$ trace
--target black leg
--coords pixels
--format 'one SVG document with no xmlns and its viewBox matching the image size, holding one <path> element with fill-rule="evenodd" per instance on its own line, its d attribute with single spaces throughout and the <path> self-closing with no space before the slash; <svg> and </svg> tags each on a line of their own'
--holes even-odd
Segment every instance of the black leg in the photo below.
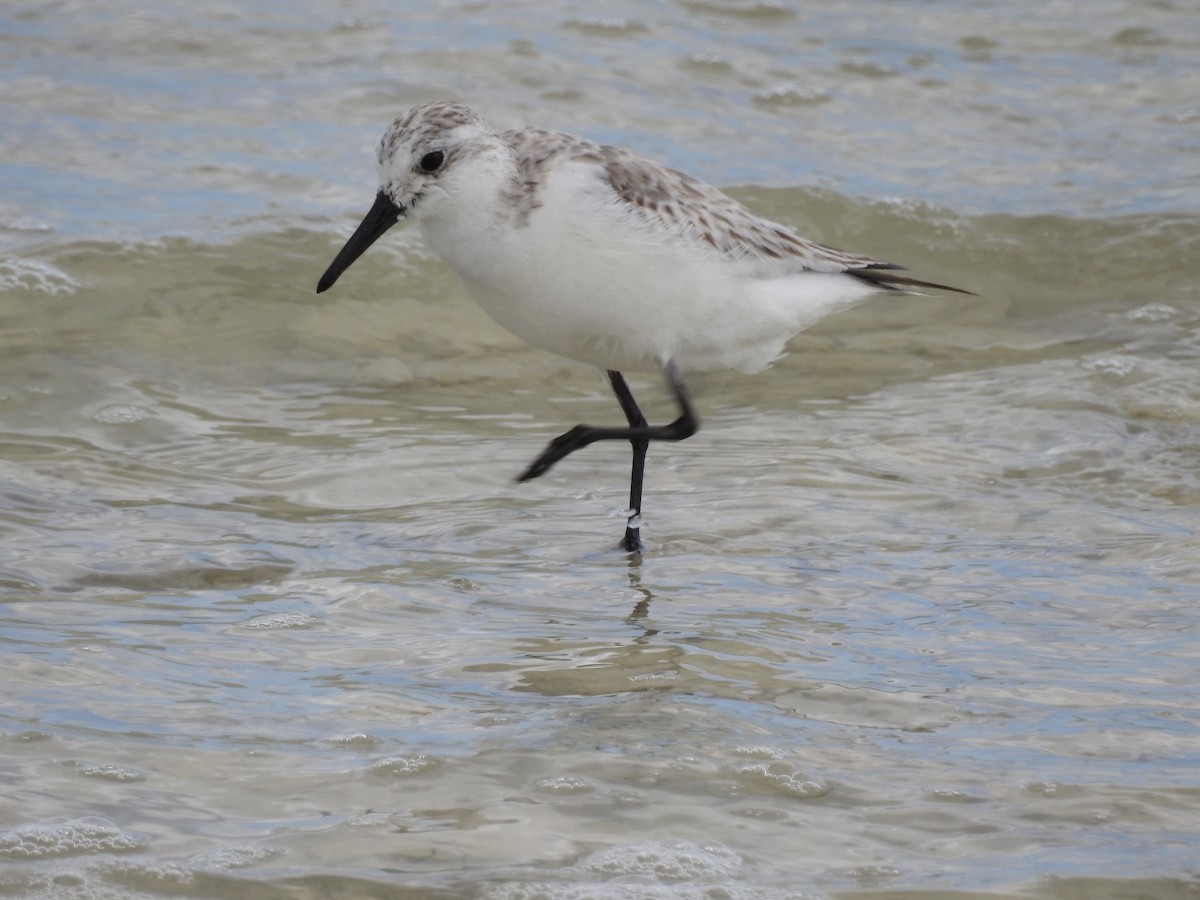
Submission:
<svg viewBox="0 0 1200 900">
<path fill-rule="evenodd" d="M 639 528 L 645 456 L 650 440 L 681 441 L 697 432 L 699 422 L 675 365 L 668 362 L 664 373 L 680 410 L 680 416 L 668 425 L 648 425 L 620 372 L 608 371 L 610 382 L 629 423 L 627 428 L 606 428 L 580 424 L 553 440 L 541 454 L 517 480 L 523 482 L 539 477 L 568 455 L 597 441 L 608 440 L 628 440 L 633 448 L 630 500 L 631 515 L 622 544 L 623 549 L 634 551 L 641 548 Z"/>
<path fill-rule="evenodd" d="M 631 482 L 628 508 L 629 516 L 625 533 L 620 545 L 626 552 L 639 552 L 643 547 L 640 537 L 640 530 L 644 465 L 649 442 L 647 438 L 631 438 L 632 454 Z M 614 392 L 625 414 L 631 429 L 645 429 L 649 426 L 637 404 L 622 374 L 610 369 L 607 373 Z"/>
</svg>

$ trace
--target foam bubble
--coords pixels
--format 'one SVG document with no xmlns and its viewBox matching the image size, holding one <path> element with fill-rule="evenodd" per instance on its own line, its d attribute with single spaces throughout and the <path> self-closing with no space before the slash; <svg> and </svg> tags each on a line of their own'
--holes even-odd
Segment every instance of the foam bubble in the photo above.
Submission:
<svg viewBox="0 0 1200 900">
<path fill-rule="evenodd" d="M 130 860 L 106 860 L 96 869 L 105 876 L 105 882 L 117 882 L 116 887 L 124 898 L 176 896 L 191 888 L 195 879 L 195 872 L 190 868 L 176 863 L 160 862 L 149 863 Z"/>
<path fill-rule="evenodd" d="M 582 859 L 576 866 L 555 874 L 562 879 L 512 883 L 494 886 L 486 895 L 491 900 L 589 900 L 599 896 L 611 900 L 801 900 L 811 895 L 791 889 L 783 890 L 768 886 L 745 883 L 735 878 L 741 874 L 742 860 L 733 850 L 718 843 L 697 844 L 681 841 L 643 842 L 614 845 Z"/>
<path fill-rule="evenodd" d="M 543 778 L 536 782 L 537 788 L 545 792 L 555 794 L 574 794 L 590 792 L 594 789 L 591 784 L 582 778 L 570 775 L 562 775 Z"/>
<path fill-rule="evenodd" d="M 35 260 L 9 256 L 0 258 L 0 293 L 9 291 L 22 290 L 38 292 L 54 295 L 65 295 L 74 293 L 80 286 L 75 279 L 51 265 Z"/>
<path fill-rule="evenodd" d="M 1122 378 L 1132 373 L 1137 367 L 1136 361 L 1128 357 L 1105 356 L 1087 361 L 1084 365 L 1090 370 L 1099 374 L 1118 378 Z"/>
<path fill-rule="evenodd" d="M 742 866 L 742 858 L 730 848 L 715 842 L 701 845 L 681 840 L 660 842 L 635 842 L 615 845 L 599 850 L 577 864 L 583 870 L 612 877 L 634 875 L 652 878 L 662 883 L 674 883 L 714 876 L 729 877 L 738 873 Z"/>
<path fill-rule="evenodd" d="M 759 760 L 781 761 L 787 758 L 787 754 L 777 748 L 760 745 L 738 745 L 730 748 L 730 754 L 737 757 Z"/>
<path fill-rule="evenodd" d="M 536 882 L 515 882 L 493 886 L 485 896 L 492 900 L 590 900 L 599 896 L 611 900 L 805 900 L 810 894 L 792 889 L 785 890 L 745 881 L 744 862 L 741 856 L 729 847 L 716 842 L 695 843 L 682 840 L 645 841 L 616 844 L 584 857 L 574 865 L 551 873 L 549 878 Z"/>
<path fill-rule="evenodd" d="M 278 855 L 277 851 L 266 848 L 243 845 L 233 845 L 212 849 L 199 855 L 193 859 L 193 863 L 199 868 L 213 870 L 229 870 L 248 867 L 270 859 Z"/>
<path fill-rule="evenodd" d="M 409 757 L 399 756 L 390 757 L 375 764 L 372 768 L 374 774 L 386 776 L 407 776 L 417 774 L 436 767 L 439 763 L 437 759 L 422 753 L 419 753 Z"/>
<path fill-rule="evenodd" d="M 363 732 L 350 732 L 325 736 L 321 740 L 327 744 L 352 748 L 369 748 L 380 744 L 380 739 Z"/>
<path fill-rule="evenodd" d="M 100 410 L 94 415 L 94 419 L 101 424 L 112 424 L 116 425 L 131 424 L 149 418 L 153 415 L 150 411 L 137 405 L 116 404 L 107 406 Z"/>
<path fill-rule="evenodd" d="M 732 772 L 740 783 L 763 786 L 788 796 L 805 799 L 822 797 L 829 793 L 830 787 L 807 777 L 802 773 L 793 770 L 788 766 L 774 763 L 733 766 Z"/>
<path fill-rule="evenodd" d="M 1167 303 L 1155 302 L 1143 306 L 1126 313 L 1126 317 L 1131 321 L 1146 322 L 1159 322 L 1171 320 L 1179 316 L 1179 310 Z"/>
<path fill-rule="evenodd" d="M 144 781 L 146 777 L 145 773 L 135 770 L 113 765 L 95 765 L 79 763 L 78 768 L 79 774 L 85 777 L 123 783 Z"/>
<path fill-rule="evenodd" d="M 274 630 L 308 628 L 321 623 L 320 619 L 311 615 L 295 612 L 289 613 L 279 613 L 263 615 L 238 623 L 235 627 L 240 630 Z"/>
<path fill-rule="evenodd" d="M 29 233 L 39 233 L 44 234 L 52 232 L 54 229 L 49 223 L 29 217 L 20 217 L 18 218 L 0 222 L 0 230 Z"/>
<path fill-rule="evenodd" d="M 141 848 L 141 843 L 109 822 L 96 818 L 88 818 L 24 825 L 0 834 L 0 859 L 18 859 L 27 860 L 89 854 L 131 852 Z"/>
</svg>

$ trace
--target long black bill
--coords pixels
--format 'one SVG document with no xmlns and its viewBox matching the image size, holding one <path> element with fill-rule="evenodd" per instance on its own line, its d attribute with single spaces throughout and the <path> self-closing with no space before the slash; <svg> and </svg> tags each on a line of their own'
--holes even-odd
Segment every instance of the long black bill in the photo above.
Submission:
<svg viewBox="0 0 1200 900">
<path fill-rule="evenodd" d="M 356 230 L 321 277 L 316 288 L 317 293 L 322 293 L 333 285 L 342 273 L 365 252 L 368 248 L 403 216 L 404 209 L 392 201 L 382 190 L 377 196 L 372 207 Z"/>
</svg>

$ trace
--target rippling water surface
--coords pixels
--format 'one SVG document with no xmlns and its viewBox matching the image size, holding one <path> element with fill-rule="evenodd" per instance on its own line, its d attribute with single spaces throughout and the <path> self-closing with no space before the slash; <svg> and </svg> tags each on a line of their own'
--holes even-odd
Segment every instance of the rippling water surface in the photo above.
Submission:
<svg viewBox="0 0 1200 900">
<path fill-rule="evenodd" d="M 1200 393 L 1200 14 L 1184 3 L 1050 3 L 1007 11 L 975 2 L 384 3 L 18 3 L 0 11 L 0 894 L 24 898 L 875 898 L 1200 898 L 1200 652 Z M 386 123 L 413 103 L 445 96 L 471 102 L 499 126 L 538 123 L 628 145 L 726 187 L 757 210 L 821 241 L 907 264 L 917 275 L 974 289 L 978 297 L 882 298 L 802 334 L 788 357 L 758 377 L 715 372 L 693 382 L 705 428 L 691 441 L 651 451 L 644 556 L 618 553 L 629 449 L 595 446 L 527 486 L 511 480 L 548 439 L 576 421 L 615 421 L 620 413 L 596 373 L 525 347 L 489 322 L 414 233 L 396 231 L 325 296 L 312 286 L 375 193 L 371 146 Z M 656 417 L 671 411 L 655 378 L 633 380 Z"/>
</svg>

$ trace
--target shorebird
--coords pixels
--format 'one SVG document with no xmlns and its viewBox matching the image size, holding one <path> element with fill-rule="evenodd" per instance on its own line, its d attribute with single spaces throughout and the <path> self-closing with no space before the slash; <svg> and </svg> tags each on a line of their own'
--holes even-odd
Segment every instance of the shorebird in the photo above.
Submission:
<svg viewBox="0 0 1200 900">
<path fill-rule="evenodd" d="M 569 134 L 533 128 L 496 132 L 475 111 L 455 102 L 436 102 L 417 106 L 393 122 L 378 143 L 379 188 L 373 206 L 320 279 L 316 291 L 325 292 L 362 253 L 402 218 L 416 221 L 428 245 L 461 276 L 473 298 L 501 325 L 530 344 L 604 370 L 627 421 L 627 427 L 576 426 L 556 437 L 517 479 L 522 482 L 539 477 L 568 455 L 600 440 L 630 441 L 633 453 L 627 525 L 620 546 L 628 552 L 639 552 L 644 468 L 650 441 L 681 441 L 696 433 L 700 423 L 682 377 L 686 372 L 729 368 L 757 372 L 782 355 L 787 340 L 824 317 L 882 292 L 967 291 L 902 275 L 900 266 L 818 244 L 754 213 L 713 186 L 623 149 Z M 661 372 L 679 409 L 679 416 L 667 424 L 649 425 L 621 373 L 631 371 Z"/>
</svg>

